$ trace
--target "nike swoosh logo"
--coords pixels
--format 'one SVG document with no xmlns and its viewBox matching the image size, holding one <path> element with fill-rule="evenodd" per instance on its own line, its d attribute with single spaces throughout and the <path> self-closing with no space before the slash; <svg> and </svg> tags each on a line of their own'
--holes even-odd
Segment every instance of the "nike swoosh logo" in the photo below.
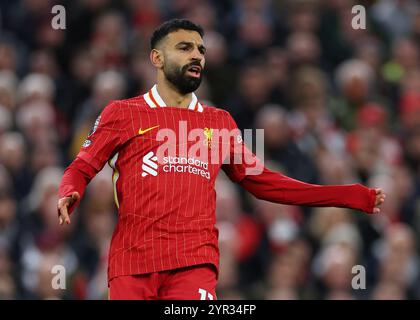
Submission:
<svg viewBox="0 0 420 320">
<path fill-rule="evenodd" d="M 138 132 L 140 134 L 138 135 L 142 135 L 146 133 L 147 133 L 147 132 L 159 127 L 159 125 L 158 125 L 151 127 L 144 130 L 143 130 L 140 128 Z"/>
</svg>

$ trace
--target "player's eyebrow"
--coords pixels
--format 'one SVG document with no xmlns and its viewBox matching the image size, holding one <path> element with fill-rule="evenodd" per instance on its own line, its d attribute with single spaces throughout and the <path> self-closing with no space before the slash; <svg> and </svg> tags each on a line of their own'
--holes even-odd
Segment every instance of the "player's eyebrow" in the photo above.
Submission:
<svg viewBox="0 0 420 320">
<path fill-rule="evenodd" d="M 178 43 L 174 46 L 177 47 L 185 46 L 190 47 L 194 45 L 194 43 L 192 42 L 186 41 L 182 41 Z M 201 53 L 202 51 L 203 55 L 206 51 L 206 47 L 202 44 L 199 44 L 198 47 Z"/>
</svg>

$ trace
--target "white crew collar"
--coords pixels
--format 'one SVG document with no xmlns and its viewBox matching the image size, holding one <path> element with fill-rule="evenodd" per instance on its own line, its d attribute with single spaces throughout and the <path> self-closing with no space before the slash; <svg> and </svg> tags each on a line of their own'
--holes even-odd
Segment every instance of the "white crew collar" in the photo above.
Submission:
<svg viewBox="0 0 420 320">
<path fill-rule="evenodd" d="M 159 94 L 157 89 L 157 85 L 155 84 L 148 92 L 143 95 L 144 98 L 148 105 L 152 108 L 162 107 L 166 107 L 167 105 L 166 104 Z M 195 110 L 193 111 L 203 112 L 203 107 L 202 105 L 198 100 L 197 96 L 193 93 L 192 94 L 192 98 L 190 103 L 188 107 L 189 110 Z"/>
</svg>

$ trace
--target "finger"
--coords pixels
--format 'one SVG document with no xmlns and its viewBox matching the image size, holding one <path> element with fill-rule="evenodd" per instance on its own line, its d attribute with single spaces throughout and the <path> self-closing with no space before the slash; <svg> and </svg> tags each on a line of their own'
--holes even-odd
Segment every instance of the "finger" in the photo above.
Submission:
<svg viewBox="0 0 420 320">
<path fill-rule="evenodd" d="M 77 202 L 80 198 L 80 196 L 78 192 L 73 192 L 71 198 L 72 198 L 72 202 Z"/>
<path fill-rule="evenodd" d="M 376 201 L 376 205 L 381 204 L 386 200 L 383 198 L 377 198 Z"/>
<path fill-rule="evenodd" d="M 70 224 L 70 218 L 68 212 L 67 205 L 69 204 L 64 204 L 64 205 L 60 207 L 60 213 L 62 217 L 67 224 Z"/>
<path fill-rule="evenodd" d="M 374 214 L 376 214 L 380 213 L 380 208 L 375 207 L 373 211 Z"/>
<path fill-rule="evenodd" d="M 376 188 L 375 191 L 376 191 L 376 195 L 380 195 L 383 194 L 383 190 L 380 188 Z"/>
<path fill-rule="evenodd" d="M 59 203 L 57 207 L 57 211 L 58 215 L 59 225 L 62 225 L 64 220 L 63 220 L 60 208 L 61 208 L 62 205 L 59 200 Z"/>
</svg>

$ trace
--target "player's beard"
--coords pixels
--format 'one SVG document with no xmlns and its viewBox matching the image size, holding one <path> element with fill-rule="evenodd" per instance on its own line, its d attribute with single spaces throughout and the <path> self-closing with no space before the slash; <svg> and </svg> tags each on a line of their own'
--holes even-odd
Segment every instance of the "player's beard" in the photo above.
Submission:
<svg viewBox="0 0 420 320">
<path fill-rule="evenodd" d="M 182 67 L 179 66 L 173 63 L 164 65 L 163 71 L 167 80 L 173 85 L 174 85 L 178 92 L 184 95 L 193 92 L 198 89 L 201 83 L 202 78 L 202 74 L 200 71 L 200 77 L 197 78 L 186 75 L 187 70 L 192 66 L 200 66 L 202 65 L 198 62 L 193 62 Z"/>
</svg>

